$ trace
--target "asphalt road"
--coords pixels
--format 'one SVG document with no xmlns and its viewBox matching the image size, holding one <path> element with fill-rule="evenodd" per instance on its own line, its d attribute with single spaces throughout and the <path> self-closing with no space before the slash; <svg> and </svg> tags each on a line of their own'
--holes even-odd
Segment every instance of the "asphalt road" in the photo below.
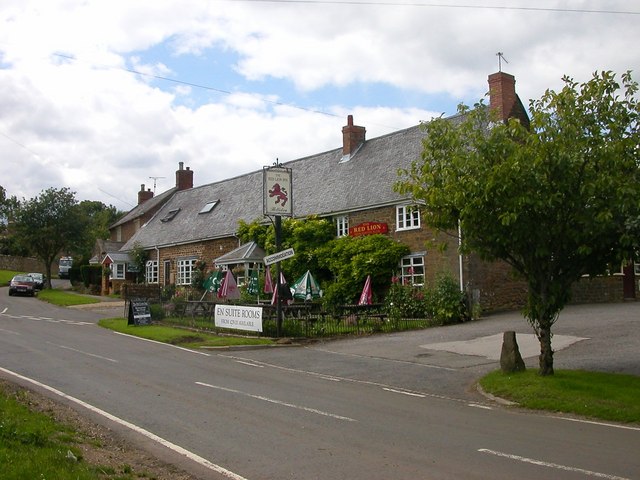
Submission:
<svg viewBox="0 0 640 480">
<path fill-rule="evenodd" d="M 95 326 L 98 318 L 120 314 L 120 309 L 93 310 L 57 308 L 30 298 L 8 297 L 6 289 L 0 289 L 0 376 L 28 385 L 58 397 L 145 447 L 202 478 L 271 479 L 524 479 L 640 478 L 640 427 L 591 422 L 559 416 L 526 412 L 497 405 L 478 394 L 472 384 L 480 374 L 497 367 L 492 341 L 475 342 L 513 328 L 523 336 L 531 331 L 515 314 L 498 315 L 477 322 L 425 331 L 323 343 L 304 347 L 196 352 L 116 334 Z M 556 354 L 556 368 L 592 368 L 640 374 L 639 303 L 569 308 L 555 328 L 557 335 L 578 339 Z M 528 365 L 535 366 L 535 357 L 526 359 Z"/>
</svg>

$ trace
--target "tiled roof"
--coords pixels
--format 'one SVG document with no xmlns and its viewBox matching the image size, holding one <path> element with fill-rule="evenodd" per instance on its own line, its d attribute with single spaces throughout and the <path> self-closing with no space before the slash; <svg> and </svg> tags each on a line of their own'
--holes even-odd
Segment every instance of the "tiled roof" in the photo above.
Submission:
<svg viewBox="0 0 640 480">
<path fill-rule="evenodd" d="M 341 163 L 342 155 L 341 148 L 281 164 L 292 169 L 292 183 L 293 213 L 295 217 L 304 217 L 313 214 L 326 216 L 394 204 L 407 200 L 392 190 L 398 178 L 397 172 L 399 168 L 409 168 L 412 161 L 419 159 L 422 149 L 421 140 L 424 134 L 419 125 L 380 137 L 367 140 L 351 159 Z M 237 231 L 239 219 L 248 222 L 264 219 L 262 202 L 263 172 L 260 170 L 218 182 L 177 192 L 124 246 L 122 250 L 131 250 L 136 242 L 145 248 L 149 248 L 188 243 L 231 236 Z M 218 203 L 209 213 L 199 213 L 206 204 L 219 199 Z M 168 214 L 177 210 L 177 214 L 170 220 Z"/>
</svg>

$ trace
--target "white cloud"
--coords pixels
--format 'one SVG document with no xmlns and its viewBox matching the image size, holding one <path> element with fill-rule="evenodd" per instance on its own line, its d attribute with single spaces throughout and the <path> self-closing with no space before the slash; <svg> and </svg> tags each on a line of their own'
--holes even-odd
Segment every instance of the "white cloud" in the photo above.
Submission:
<svg viewBox="0 0 640 480">
<path fill-rule="evenodd" d="M 267 165 L 341 147 L 341 129 L 350 113 L 357 124 L 366 126 L 368 139 L 413 125 L 443 111 L 454 113 L 457 102 L 473 103 L 487 91 L 487 75 L 497 70 L 499 50 L 509 62 L 502 68 L 517 77 L 517 89 L 523 101 L 539 97 L 546 88 L 559 88 L 564 73 L 584 82 L 594 70 L 638 70 L 640 60 L 633 47 L 639 41 L 638 15 L 625 15 L 511 10 L 375 5 L 293 4 L 188 0 L 154 1 L 130 0 L 123 8 L 105 0 L 4 0 L 0 8 L 0 108 L 0 184 L 12 195 L 30 198 L 45 188 L 68 186 L 82 199 L 100 200 L 126 210 L 134 202 L 141 183 L 152 185 L 151 176 L 159 176 L 158 191 L 172 187 L 179 161 L 193 169 L 196 185 L 231 177 Z M 519 3 L 539 8 L 630 9 L 629 2 L 584 0 L 577 2 L 544 1 Z M 387 86 L 398 95 L 416 99 L 415 105 L 394 105 L 389 99 L 370 100 Z M 159 81 L 157 75 L 213 88 L 209 91 L 190 85 Z M 210 74 L 188 70 L 195 60 Z M 333 89 L 343 94 L 339 100 L 325 100 Z M 488 0 L 475 5 L 512 3 Z M 301 102 L 305 109 L 286 106 Z"/>
</svg>

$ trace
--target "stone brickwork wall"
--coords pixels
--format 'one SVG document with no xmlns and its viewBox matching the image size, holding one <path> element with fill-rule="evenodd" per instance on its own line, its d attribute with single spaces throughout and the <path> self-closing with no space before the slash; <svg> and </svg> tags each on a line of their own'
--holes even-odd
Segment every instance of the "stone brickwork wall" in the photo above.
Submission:
<svg viewBox="0 0 640 480">
<path fill-rule="evenodd" d="M 394 240 L 408 246 L 412 253 L 427 252 L 424 256 L 425 268 L 425 277 L 427 283 L 438 275 L 444 272 L 448 273 L 459 282 L 459 257 L 457 251 L 457 239 L 452 236 L 432 231 L 426 227 L 396 231 L 396 206 L 382 208 L 356 212 L 349 214 L 349 223 L 351 227 L 367 222 L 379 222 L 388 224 L 388 236 Z"/>
<path fill-rule="evenodd" d="M 591 278 L 587 277 L 580 279 L 577 283 L 573 285 L 572 292 L 571 303 L 575 304 L 588 303 L 620 302 L 624 300 L 623 287 L 623 275 L 615 275 Z"/>
<path fill-rule="evenodd" d="M 527 285 L 525 281 L 516 277 L 509 265 L 503 262 L 487 262 L 482 260 L 476 255 L 465 256 L 464 267 L 464 283 L 474 302 L 479 302 L 483 312 L 518 309 L 526 304 L 527 292 Z"/>
<path fill-rule="evenodd" d="M 0 255 L 0 269 L 21 272 L 40 272 L 44 273 L 46 270 L 45 266 L 39 259 L 31 257 L 21 257 L 4 255 Z M 58 265 L 54 262 L 51 267 L 51 275 L 57 275 L 58 271 Z"/>
</svg>

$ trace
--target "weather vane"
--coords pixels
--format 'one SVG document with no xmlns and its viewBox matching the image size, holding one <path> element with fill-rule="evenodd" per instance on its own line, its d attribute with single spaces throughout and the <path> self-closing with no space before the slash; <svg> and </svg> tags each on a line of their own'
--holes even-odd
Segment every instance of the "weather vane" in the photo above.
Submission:
<svg viewBox="0 0 640 480">
<path fill-rule="evenodd" d="M 496 56 L 497 55 L 499 59 L 499 72 L 502 72 L 502 62 L 504 59 L 504 62 L 508 64 L 509 63 L 505 57 L 504 56 L 503 52 L 497 52 Z"/>
</svg>

